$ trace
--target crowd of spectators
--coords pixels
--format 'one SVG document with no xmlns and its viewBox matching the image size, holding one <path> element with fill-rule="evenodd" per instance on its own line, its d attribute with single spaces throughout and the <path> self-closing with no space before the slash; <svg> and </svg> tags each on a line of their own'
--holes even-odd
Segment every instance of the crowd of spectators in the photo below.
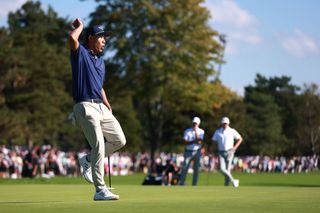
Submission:
<svg viewBox="0 0 320 213">
<path fill-rule="evenodd" d="M 8 148 L 4 145 L 0 145 L 0 177 L 7 178 L 18 179 L 23 177 L 27 177 L 31 178 L 36 177 L 49 178 L 58 175 L 78 176 L 79 172 L 77 160 L 77 152 L 64 152 L 55 148 L 50 145 L 35 146 L 31 148 L 29 148 L 22 146 L 13 146 L 10 148 Z"/>
<path fill-rule="evenodd" d="M 7 178 L 18 179 L 23 177 L 36 178 L 34 177 L 50 178 L 56 176 L 80 176 L 79 170 L 78 159 L 88 151 L 86 149 L 79 152 L 65 152 L 50 145 L 35 146 L 30 148 L 22 146 L 13 146 L 9 148 L 4 145 L 0 145 L 0 178 Z M 267 172 L 290 173 L 296 173 L 313 171 L 319 169 L 319 155 L 311 156 L 297 156 L 289 158 L 281 157 L 271 158 L 267 156 L 249 156 L 235 157 L 233 163 L 233 170 L 248 173 Z M 106 158 L 105 163 L 105 171 L 108 172 L 108 163 L 110 163 L 110 172 L 113 175 L 128 175 L 137 172 L 141 172 L 146 174 L 150 173 L 151 156 L 146 152 L 133 153 L 121 152 L 116 152 L 110 158 L 110 162 Z M 183 153 L 163 153 L 156 153 L 155 160 L 155 173 L 163 176 L 163 180 L 168 184 L 174 183 L 182 165 L 183 161 Z M 218 156 L 214 155 L 206 155 L 204 151 L 201 158 L 201 171 L 217 172 L 219 168 L 218 160 Z M 188 171 L 192 174 L 192 166 Z"/>
</svg>

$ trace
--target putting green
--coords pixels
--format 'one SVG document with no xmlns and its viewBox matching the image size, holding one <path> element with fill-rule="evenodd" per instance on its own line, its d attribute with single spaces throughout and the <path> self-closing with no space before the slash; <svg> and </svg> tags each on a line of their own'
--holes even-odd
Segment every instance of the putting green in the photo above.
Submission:
<svg viewBox="0 0 320 213">
<path fill-rule="evenodd" d="M 43 212 L 48 213 L 52 212 L 57 213 L 107 212 L 154 213 L 174 213 L 179 212 L 183 213 L 224 212 L 250 212 L 254 213 L 273 212 L 320 212 L 320 174 L 318 173 L 296 175 L 272 174 L 258 174 L 254 175 L 246 174 L 236 174 L 241 180 L 239 188 L 227 187 L 221 187 L 222 179 L 218 173 L 209 177 L 209 182 L 213 184 L 207 185 L 207 178 L 204 172 L 200 180 L 199 186 L 193 187 L 189 185 L 185 186 L 141 186 L 143 174 L 124 177 L 113 177 L 113 181 L 116 188 L 113 192 L 120 195 L 120 201 L 105 201 L 93 202 L 93 195 L 94 193 L 92 185 L 86 184 L 81 178 L 59 178 L 48 180 L 25 180 L 21 181 L 5 180 L 0 180 L 0 213 L 13 213 L 18 212 L 28 213 Z M 188 176 L 189 183 L 192 176 Z"/>
</svg>

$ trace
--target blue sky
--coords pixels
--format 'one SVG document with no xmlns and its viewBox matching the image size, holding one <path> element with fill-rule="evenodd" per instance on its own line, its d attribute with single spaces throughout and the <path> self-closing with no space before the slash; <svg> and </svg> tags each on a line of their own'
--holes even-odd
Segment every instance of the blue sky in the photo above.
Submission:
<svg viewBox="0 0 320 213">
<path fill-rule="evenodd" d="M 227 42 L 226 47 L 225 58 L 226 64 L 222 64 L 222 71 L 220 77 L 224 84 L 241 95 L 243 94 L 244 88 L 246 86 L 254 84 L 254 80 L 257 73 L 270 77 L 286 75 L 292 78 L 291 83 L 302 87 L 305 84 L 315 83 L 320 85 L 320 1 L 315 0 L 211 0 L 206 0 L 205 5 L 210 10 L 212 18 L 209 23 L 213 28 L 226 35 Z M 60 16 L 72 19 L 78 17 L 85 19 L 90 12 L 94 10 L 96 4 L 93 0 L 89 1 L 69 0 L 40 0 L 45 10 L 49 3 Z M 0 17 L 0 26 L 6 26 L 6 17 L 9 11 L 14 11 L 20 7 L 26 0 L 1 0 Z"/>
</svg>

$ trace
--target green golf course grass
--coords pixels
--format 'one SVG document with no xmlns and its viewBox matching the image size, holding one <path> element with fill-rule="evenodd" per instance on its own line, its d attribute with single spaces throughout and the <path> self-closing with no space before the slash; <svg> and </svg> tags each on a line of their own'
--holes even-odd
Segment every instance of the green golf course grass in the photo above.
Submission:
<svg viewBox="0 0 320 213">
<path fill-rule="evenodd" d="M 187 176 L 187 186 L 141 186 L 144 176 L 140 174 L 125 176 L 118 176 L 112 177 L 113 192 L 120 195 L 120 201 L 104 201 L 94 202 L 93 199 L 94 190 L 93 186 L 87 183 L 81 178 L 58 177 L 50 179 L 30 179 L 16 180 L 0 179 L 0 213 L 28 213 L 41 212 L 45 213 L 53 212 L 57 213 L 106 212 L 114 213 L 118 212 L 135 213 L 162 213 L 175 212 L 179 213 L 194 212 L 198 213 L 207 212 L 253 212 L 257 213 L 268 212 L 299 212 L 303 213 L 308 212 L 320 212 L 320 172 L 312 172 L 314 173 L 291 174 L 255 174 L 235 173 L 234 176 L 240 179 L 240 188 L 223 187 L 223 176 L 219 173 L 200 173 L 199 185 L 194 187 L 190 185 L 192 177 Z"/>
</svg>

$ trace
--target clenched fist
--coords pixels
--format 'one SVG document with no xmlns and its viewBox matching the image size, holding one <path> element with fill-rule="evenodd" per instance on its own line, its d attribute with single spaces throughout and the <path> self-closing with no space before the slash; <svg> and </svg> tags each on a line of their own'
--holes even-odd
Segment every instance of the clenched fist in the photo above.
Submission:
<svg viewBox="0 0 320 213">
<path fill-rule="evenodd" d="M 78 18 L 76 19 L 72 22 L 72 25 L 75 29 L 82 25 L 83 25 L 82 21 Z"/>
</svg>

